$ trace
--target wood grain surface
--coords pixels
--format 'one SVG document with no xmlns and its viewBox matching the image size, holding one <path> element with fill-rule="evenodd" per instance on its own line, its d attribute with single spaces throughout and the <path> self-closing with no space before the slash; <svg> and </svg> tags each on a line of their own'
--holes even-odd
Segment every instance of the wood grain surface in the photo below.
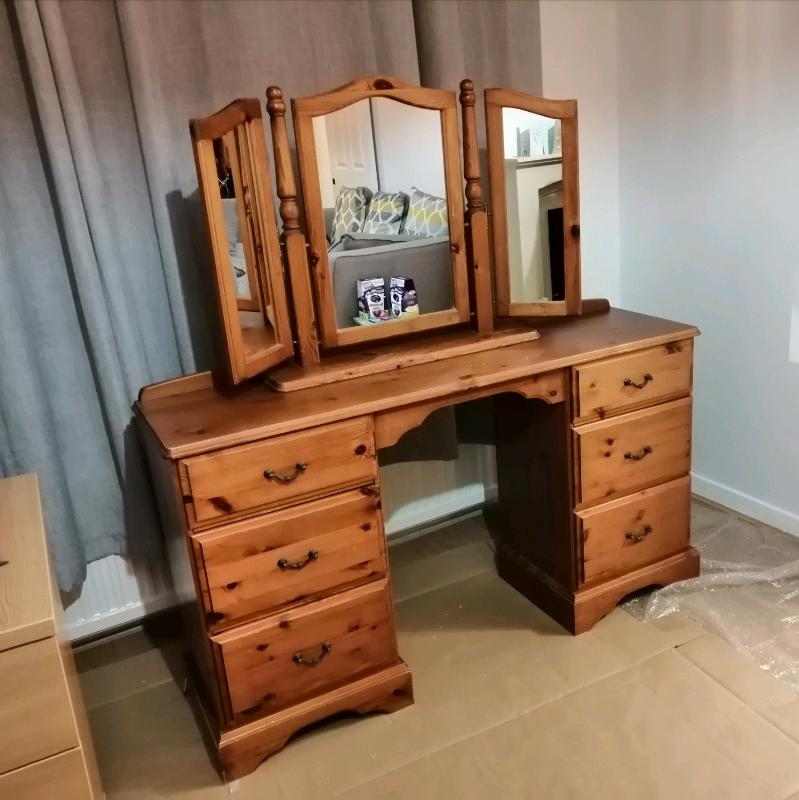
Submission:
<svg viewBox="0 0 799 800">
<path fill-rule="evenodd" d="M 163 454 L 174 459 L 364 414 L 392 409 L 448 395 L 457 403 L 457 394 L 473 388 L 494 385 L 606 357 L 693 337 L 699 333 L 695 327 L 612 308 L 608 313 L 582 317 L 536 320 L 535 325 L 541 336 L 537 340 L 447 360 L 288 393 L 279 393 L 259 384 L 248 385 L 238 392 L 222 394 L 213 387 L 197 388 L 197 381 L 189 382 L 190 391 L 171 395 L 167 385 L 159 384 L 152 398 L 147 388 L 141 391 L 136 411 L 161 444 Z"/>
</svg>

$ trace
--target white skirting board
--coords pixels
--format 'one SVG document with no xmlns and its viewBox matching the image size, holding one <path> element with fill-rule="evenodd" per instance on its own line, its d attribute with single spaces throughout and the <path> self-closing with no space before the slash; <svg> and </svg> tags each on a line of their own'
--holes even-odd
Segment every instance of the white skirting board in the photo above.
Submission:
<svg viewBox="0 0 799 800">
<path fill-rule="evenodd" d="M 706 499 L 752 519 L 799 537 L 799 515 L 772 505 L 764 501 L 697 474 L 692 473 L 692 492 L 699 497 Z"/>
<path fill-rule="evenodd" d="M 459 460 L 452 462 L 419 462 L 393 465 L 381 468 L 380 477 L 387 536 L 393 538 L 412 528 L 417 528 L 481 504 L 497 495 L 494 447 L 470 445 L 459 447 Z M 102 633 L 137 621 L 148 615 L 175 606 L 176 602 L 167 565 L 159 561 L 129 561 L 118 556 L 112 556 L 91 564 L 79 599 L 65 610 L 66 633 L 73 641 Z"/>
</svg>

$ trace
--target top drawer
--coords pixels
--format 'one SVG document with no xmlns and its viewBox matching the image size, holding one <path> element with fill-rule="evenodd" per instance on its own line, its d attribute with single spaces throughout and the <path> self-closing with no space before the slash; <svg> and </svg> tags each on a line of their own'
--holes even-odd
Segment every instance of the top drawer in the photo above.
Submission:
<svg viewBox="0 0 799 800">
<path fill-rule="evenodd" d="M 691 390 L 693 341 L 689 339 L 575 367 L 575 422 L 579 423 L 603 418 L 621 412 L 688 395 Z"/>
<path fill-rule="evenodd" d="M 378 473 L 371 417 L 361 417 L 353 420 L 294 433 L 187 459 L 180 464 L 180 473 L 191 524 L 217 519 L 222 520 L 251 510 L 276 506 L 372 481 Z"/>
</svg>

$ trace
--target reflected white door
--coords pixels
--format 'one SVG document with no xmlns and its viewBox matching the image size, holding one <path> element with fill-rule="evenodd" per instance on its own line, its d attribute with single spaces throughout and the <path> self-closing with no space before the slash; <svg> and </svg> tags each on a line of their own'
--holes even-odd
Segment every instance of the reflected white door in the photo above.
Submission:
<svg viewBox="0 0 799 800">
<path fill-rule="evenodd" d="M 370 105 L 368 100 L 362 100 L 345 108 L 324 116 L 329 150 L 330 172 L 334 198 L 342 186 L 353 188 L 360 186 L 366 186 L 374 192 L 377 188 L 377 175 Z"/>
</svg>

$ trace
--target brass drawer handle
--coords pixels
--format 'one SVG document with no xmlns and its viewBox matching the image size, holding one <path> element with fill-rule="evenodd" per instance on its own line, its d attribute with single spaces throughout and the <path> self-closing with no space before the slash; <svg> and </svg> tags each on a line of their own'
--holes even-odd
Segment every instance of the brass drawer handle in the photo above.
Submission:
<svg viewBox="0 0 799 800">
<path fill-rule="evenodd" d="M 332 647 L 330 643 L 327 642 L 322 644 L 320 655 L 314 658 L 305 658 L 302 653 L 298 652 L 293 655 L 293 661 L 298 664 L 311 666 L 316 664 L 320 661 L 331 651 Z"/>
<path fill-rule="evenodd" d="M 628 451 L 624 454 L 624 458 L 628 460 L 632 460 L 637 461 L 641 460 L 647 455 L 653 453 L 653 448 L 649 445 L 645 446 L 640 454 L 635 455 Z"/>
<path fill-rule="evenodd" d="M 646 537 L 646 536 L 652 532 L 652 527 L 649 525 L 645 525 L 642 534 L 636 534 L 629 532 L 625 533 L 625 538 L 632 541 L 636 543 L 643 541 Z"/>
<path fill-rule="evenodd" d="M 632 379 L 628 378 L 624 380 L 624 386 L 631 386 L 640 389 L 644 388 L 649 382 L 653 380 L 653 376 L 647 372 L 644 376 L 643 382 L 639 384 L 634 382 Z"/>
<path fill-rule="evenodd" d="M 310 550 L 306 559 L 303 561 L 291 563 L 286 559 L 282 558 L 277 562 L 277 566 L 281 569 L 289 569 L 296 570 L 301 569 L 308 565 L 312 561 L 317 559 L 319 554 L 317 550 Z"/>
<path fill-rule="evenodd" d="M 264 477 L 268 480 L 275 480 L 281 483 L 286 484 L 293 482 L 299 475 L 305 471 L 307 466 L 305 462 L 296 462 L 294 473 L 285 477 L 279 476 L 272 470 L 264 470 Z"/>
</svg>

